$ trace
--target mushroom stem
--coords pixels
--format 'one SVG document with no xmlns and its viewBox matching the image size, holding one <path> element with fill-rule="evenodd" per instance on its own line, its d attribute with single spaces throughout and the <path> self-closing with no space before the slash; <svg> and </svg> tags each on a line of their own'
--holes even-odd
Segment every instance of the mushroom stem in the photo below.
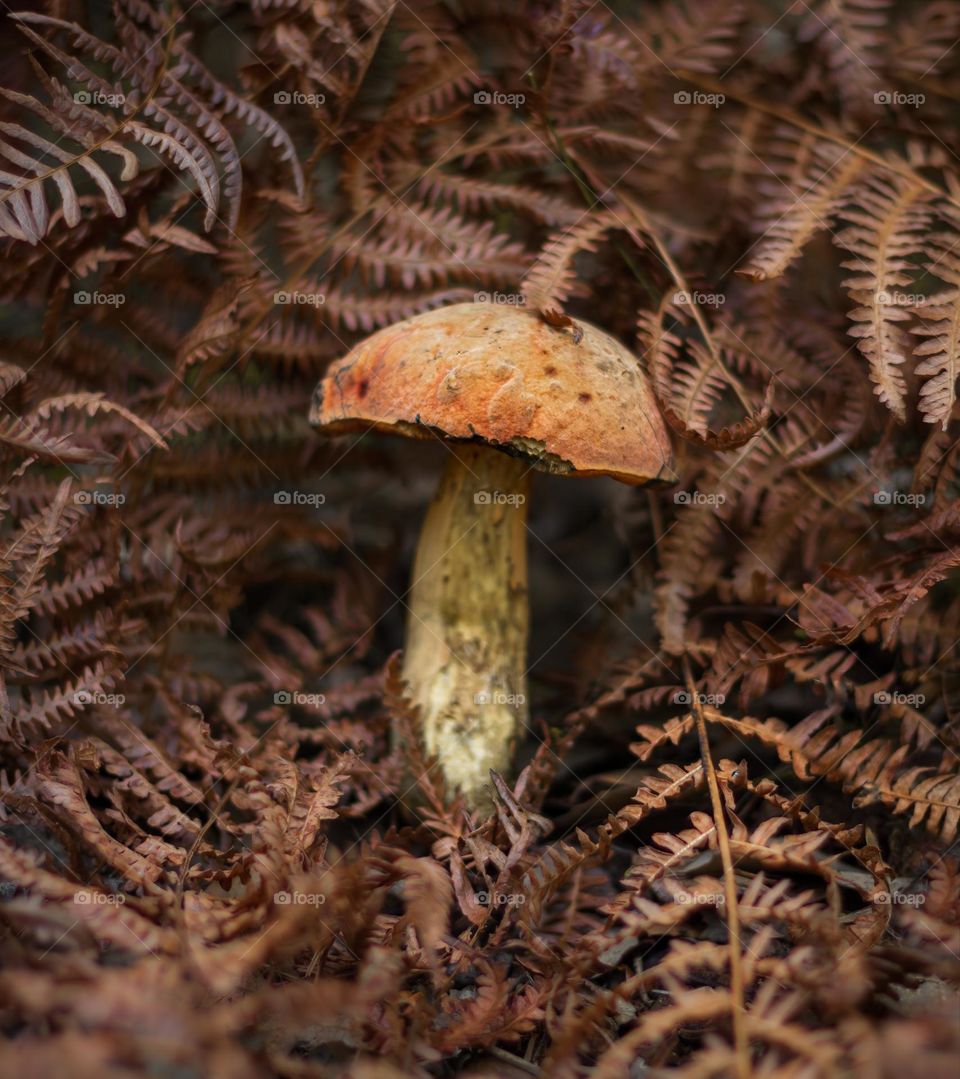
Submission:
<svg viewBox="0 0 960 1079">
<path fill-rule="evenodd" d="M 528 610 L 525 520 L 529 463 L 473 442 L 449 445 L 452 455 L 422 527 L 413 571 L 403 675 L 420 710 L 424 747 L 430 755 L 436 754 L 449 791 L 460 790 L 471 809 L 489 805 L 489 769 L 509 774 L 517 741 L 527 721 L 526 682 Z"/>
</svg>

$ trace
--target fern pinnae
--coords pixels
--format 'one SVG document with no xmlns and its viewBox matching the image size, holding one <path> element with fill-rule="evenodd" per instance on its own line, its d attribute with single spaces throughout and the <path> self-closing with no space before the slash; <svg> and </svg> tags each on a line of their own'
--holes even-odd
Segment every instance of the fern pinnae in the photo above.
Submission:
<svg viewBox="0 0 960 1079">
<path fill-rule="evenodd" d="M 171 69 L 169 81 L 176 90 L 183 90 L 179 76 L 187 74 L 196 81 L 213 107 L 221 109 L 224 115 L 233 113 L 267 140 L 271 146 L 280 151 L 280 159 L 290 166 L 297 197 L 302 199 L 306 193 L 303 172 L 290 135 L 277 120 L 253 102 L 241 96 L 211 74 L 189 51 L 180 40 L 174 40 L 171 52 L 177 64 Z M 142 52 L 144 43 L 152 46 L 156 34 L 164 29 L 161 15 L 141 0 L 123 0 L 118 9 L 131 19 L 125 23 L 128 37 L 136 42 L 135 48 Z M 235 203 L 239 195 L 238 180 L 227 187 L 230 214 L 228 220 L 232 229 L 236 227 Z M 231 168 L 239 178 L 239 157 L 230 157 Z M 148 34 L 134 25 L 137 20 L 149 26 Z M 193 108 L 200 109 L 199 102 L 194 98 Z"/>
<path fill-rule="evenodd" d="M 828 228 L 843 196 L 864 170 L 864 160 L 850 151 L 814 140 L 812 136 L 806 133 L 805 138 L 814 143 L 809 170 L 797 177 L 789 176 L 786 182 L 796 184 L 781 194 L 782 181 L 777 180 L 776 188 L 761 209 L 760 223 L 765 226 L 763 234 L 754 244 L 749 260 L 735 271 L 740 275 L 754 281 L 764 281 L 780 277 L 801 254 L 812 238 L 819 232 Z M 790 140 L 785 145 L 799 153 L 804 144 L 803 138 L 797 148 Z"/>
<path fill-rule="evenodd" d="M 227 227 L 236 228 L 242 185 L 239 151 L 217 112 L 232 113 L 268 139 L 290 165 L 298 198 L 304 195 L 303 175 L 289 136 L 279 123 L 252 102 L 247 102 L 209 74 L 167 30 L 165 48 L 144 71 L 126 55 L 149 56 L 156 45 L 132 20 L 120 21 L 122 49 L 103 41 L 71 22 L 36 13 L 22 13 L 16 17 L 23 33 L 100 101 L 116 100 L 123 114 L 114 121 L 72 98 L 49 76 L 41 76 L 63 116 L 25 95 L 5 92 L 64 135 L 81 142 L 85 152 L 74 155 L 14 124 L 0 128 L 60 161 L 59 168 L 49 170 L 2 142 L 0 152 L 35 174 L 28 182 L 6 173 L 0 174 L 0 187 L 5 184 L 11 189 L 0 195 L 0 221 L 8 234 L 35 244 L 45 234 L 50 220 L 43 189 L 44 179 L 54 180 L 60 192 L 66 222 L 71 228 L 80 220 L 75 192 L 68 172 L 74 165 L 89 173 L 100 187 L 116 217 L 125 214 L 121 195 L 91 155 L 98 149 L 124 156 L 124 181 L 134 176 L 138 163 L 120 141 L 127 138 L 144 145 L 192 176 L 205 206 L 204 228 L 212 230 L 222 196 L 218 160 L 223 169 L 223 197 Z M 77 56 L 69 55 L 33 27 L 64 32 L 73 46 L 113 70 L 119 81 L 116 86 L 95 73 Z M 197 94 L 180 80 L 186 75 L 195 81 Z M 136 10 L 141 18 L 151 15 L 142 5 Z M 30 189 L 29 202 L 20 192 L 25 186 Z M 208 95 L 209 106 L 198 95 L 202 93 Z"/>
<path fill-rule="evenodd" d="M 932 212 L 929 195 L 919 183 L 873 176 L 857 188 L 854 196 L 857 202 L 848 206 L 841 214 L 850 224 L 837 237 L 837 242 L 857 257 L 843 261 L 844 267 L 858 272 L 844 282 L 857 306 L 848 314 L 854 324 L 849 332 L 868 361 L 877 396 L 902 422 L 906 417 L 906 384 L 900 367 L 907 358 L 907 336 L 900 324 L 909 319 L 909 295 L 903 291 L 913 278 L 911 257 L 917 253 L 920 241 L 919 234 Z"/>
<path fill-rule="evenodd" d="M 950 238 L 937 237 L 937 244 L 942 250 L 941 256 L 926 268 L 952 285 L 950 289 L 927 298 L 916 310 L 920 322 L 911 328 L 912 333 L 925 339 L 915 346 L 914 355 L 919 360 L 914 371 L 926 379 L 920 390 L 920 409 L 927 423 L 940 424 L 942 430 L 946 430 L 957 399 L 957 383 L 960 378 L 960 256 L 957 252 L 957 234 L 951 234 Z"/>
<path fill-rule="evenodd" d="M 553 236 L 544 247 L 543 251 L 523 281 L 522 292 L 528 306 L 537 311 L 562 313 L 562 305 L 574 289 L 575 281 L 573 262 L 577 254 L 584 251 L 594 251 L 602 235 L 615 225 L 614 219 L 606 212 L 586 213 L 583 220 L 570 228 Z"/>
<path fill-rule="evenodd" d="M 130 179 L 136 172 L 137 162 L 127 151 L 110 138 L 89 146 L 80 155 L 72 154 L 41 136 L 17 124 L 0 121 L 0 131 L 22 141 L 61 163 L 50 169 L 7 144 L 0 141 L 0 154 L 34 173 L 33 177 L 25 183 L 23 178 L 7 173 L 0 174 L 0 182 L 10 189 L 0 194 L 0 214 L 7 215 L 7 234 L 34 244 L 46 233 L 49 215 L 42 185 L 48 179 L 54 182 L 60 194 L 65 221 L 70 228 L 80 221 L 80 204 L 68 170 L 74 165 L 87 173 L 100 190 L 115 217 L 124 217 L 125 208 L 121 195 L 107 173 L 91 155 L 94 149 L 100 148 L 123 158 L 124 168 L 122 179 Z M 34 112 L 65 135 L 77 138 L 72 129 L 32 96 L 0 88 L 0 94 Z M 28 192 L 33 209 L 25 214 L 24 191 Z M 12 223 L 11 209 L 6 206 L 7 201 L 12 202 Z"/>
<path fill-rule="evenodd" d="M 154 101 L 147 101 L 143 107 L 143 115 L 160 121 L 160 129 L 134 120 L 127 121 L 125 128 L 137 142 L 169 158 L 179 168 L 192 176 L 205 206 L 204 230 L 210 232 L 216 220 L 216 211 L 219 203 L 220 181 L 215 161 L 210 151 L 192 132 L 189 127 L 178 119 L 169 111 Z M 235 179 L 238 166 L 234 165 L 231 175 L 234 179 L 232 207 L 236 206 L 239 192 Z M 230 139 L 230 151 L 231 159 L 237 152 Z M 235 215 L 238 211 L 234 207 L 231 211 L 231 218 L 235 226 Z"/>
</svg>

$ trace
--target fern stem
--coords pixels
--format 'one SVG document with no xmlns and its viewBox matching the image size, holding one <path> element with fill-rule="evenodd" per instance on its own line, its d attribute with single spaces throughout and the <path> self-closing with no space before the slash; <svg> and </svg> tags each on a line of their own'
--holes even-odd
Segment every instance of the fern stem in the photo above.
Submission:
<svg viewBox="0 0 960 1079">
<path fill-rule="evenodd" d="M 704 713 L 692 674 L 688 657 L 683 660 L 685 680 L 691 700 L 705 773 L 710 794 L 719 850 L 723 867 L 725 902 L 730 958 L 730 987 L 733 1000 L 732 1023 L 736 1056 L 737 1079 L 749 1079 L 751 1073 L 749 1053 L 749 1044 L 745 1022 L 745 989 L 742 962 L 742 945 L 738 901 L 733 861 L 723 802 L 712 758 Z"/>
</svg>

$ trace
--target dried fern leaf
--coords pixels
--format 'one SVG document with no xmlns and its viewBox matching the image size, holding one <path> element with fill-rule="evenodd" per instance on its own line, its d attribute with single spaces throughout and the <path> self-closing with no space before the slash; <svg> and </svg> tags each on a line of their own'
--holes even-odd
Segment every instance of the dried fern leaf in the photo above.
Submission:
<svg viewBox="0 0 960 1079">
<path fill-rule="evenodd" d="M 905 380 L 900 368 L 908 356 L 907 335 L 900 324 L 910 319 L 910 310 L 918 301 L 906 290 L 913 278 L 911 257 L 916 255 L 922 243 L 921 233 L 932 212 L 930 194 L 920 182 L 891 176 L 872 176 L 856 188 L 842 216 L 851 224 L 837 235 L 837 242 L 857 257 L 842 262 L 844 267 L 858 272 L 843 282 L 857 306 L 848 315 L 855 325 L 849 332 L 870 364 L 870 375 L 877 395 L 902 423 L 906 419 Z"/>
<path fill-rule="evenodd" d="M 928 265 L 928 270 L 947 281 L 953 286 L 948 291 L 934 295 L 917 307 L 918 325 L 911 327 L 911 332 L 925 339 L 916 345 L 913 356 L 921 359 L 916 366 L 916 373 L 926 379 L 920 390 L 920 409 L 927 423 L 940 424 L 942 430 L 946 430 L 957 400 L 957 383 L 960 378 L 960 255 L 956 250 L 956 239 L 938 237 L 934 240 L 942 252 L 938 259 Z"/>
<path fill-rule="evenodd" d="M 600 238 L 616 223 L 607 213 L 585 214 L 585 219 L 564 232 L 556 234 L 549 240 L 535 263 L 523 281 L 522 292 L 527 306 L 540 312 L 562 314 L 562 306 L 575 287 L 573 261 L 577 254 L 586 251 L 595 251 Z"/>
</svg>

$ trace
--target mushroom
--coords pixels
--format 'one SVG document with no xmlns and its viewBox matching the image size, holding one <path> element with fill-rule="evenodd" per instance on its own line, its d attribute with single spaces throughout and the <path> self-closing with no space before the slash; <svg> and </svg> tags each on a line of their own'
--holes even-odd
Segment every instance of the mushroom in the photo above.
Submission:
<svg viewBox="0 0 960 1079">
<path fill-rule="evenodd" d="M 507 774 L 527 718 L 526 676 L 528 623 L 526 512 L 529 471 L 535 469 L 569 477 L 609 476 L 631 485 L 674 481 L 670 443 L 650 387 L 634 356 L 611 336 L 585 322 L 575 335 L 549 326 L 533 313 L 512 306 L 465 302 L 420 314 L 374 333 L 331 366 L 316 390 L 309 420 L 322 432 L 332 434 L 378 429 L 414 438 L 440 438 L 449 450 L 449 461 L 422 527 L 414 565 L 402 674 L 419 712 L 425 749 L 438 757 L 448 790 L 461 792 L 470 807 L 487 806 L 490 769 Z"/>
</svg>

